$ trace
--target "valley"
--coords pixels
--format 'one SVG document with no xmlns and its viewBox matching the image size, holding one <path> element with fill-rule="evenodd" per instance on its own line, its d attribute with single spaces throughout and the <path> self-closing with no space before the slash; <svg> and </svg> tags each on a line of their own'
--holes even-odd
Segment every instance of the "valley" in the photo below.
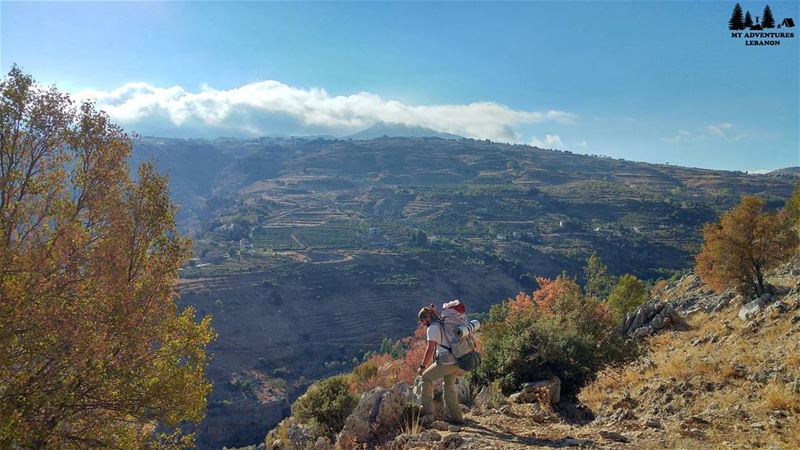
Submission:
<svg viewBox="0 0 800 450">
<path fill-rule="evenodd" d="M 367 351 L 376 350 L 384 337 L 398 339 L 413 332 L 417 308 L 459 297 L 476 313 L 516 293 L 536 289 L 534 276 L 554 277 L 563 271 L 578 277 L 587 257 L 596 251 L 614 274 L 632 273 L 644 279 L 668 278 L 691 267 L 703 225 L 737 202 L 741 194 L 758 194 L 780 207 L 791 192 L 796 178 L 791 171 L 761 175 L 648 164 L 470 139 L 408 138 L 394 137 L 366 141 L 286 138 L 194 140 L 143 138 L 134 144 L 134 161 L 152 160 L 170 177 L 171 193 L 179 205 L 178 224 L 195 239 L 195 258 L 181 270 L 180 303 L 195 306 L 201 315 L 211 314 L 219 337 L 211 346 L 209 374 L 214 383 L 207 417 L 198 430 L 200 449 L 255 443 L 288 412 L 289 403 L 315 379 L 350 369 Z"/>
</svg>

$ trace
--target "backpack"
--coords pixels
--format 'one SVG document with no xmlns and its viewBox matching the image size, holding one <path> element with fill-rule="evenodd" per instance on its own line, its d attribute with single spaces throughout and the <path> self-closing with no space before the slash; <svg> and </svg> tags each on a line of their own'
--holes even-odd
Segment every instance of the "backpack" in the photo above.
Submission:
<svg viewBox="0 0 800 450">
<path fill-rule="evenodd" d="M 475 331 L 480 327 L 480 323 L 476 320 L 471 321 L 467 320 L 464 306 L 460 301 L 456 300 L 445 304 L 440 315 L 440 329 L 442 333 L 442 340 L 443 344 L 438 344 L 447 350 L 454 358 L 459 367 L 463 370 L 468 371 L 474 370 L 481 363 L 480 354 L 475 350 L 476 346 L 474 335 Z"/>
</svg>

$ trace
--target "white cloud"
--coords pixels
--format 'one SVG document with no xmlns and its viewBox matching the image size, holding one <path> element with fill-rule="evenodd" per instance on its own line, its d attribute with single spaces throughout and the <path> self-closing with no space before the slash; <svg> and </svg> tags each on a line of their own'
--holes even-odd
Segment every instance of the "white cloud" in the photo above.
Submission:
<svg viewBox="0 0 800 450">
<path fill-rule="evenodd" d="M 664 141 L 670 143 L 678 143 L 692 141 L 702 141 L 708 139 L 722 139 L 728 141 L 738 141 L 752 136 L 752 132 L 740 128 L 731 123 L 725 122 L 721 122 L 690 130 L 681 129 L 673 136 L 663 138 Z"/>
<path fill-rule="evenodd" d="M 277 81 L 268 80 L 252 83 L 226 90 L 217 90 L 204 85 L 198 92 L 191 92 L 179 86 L 162 88 L 139 82 L 127 84 L 111 91 L 86 90 L 75 94 L 80 99 L 92 99 L 116 121 L 138 132 L 149 134 L 157 133 L 219 135 L 313 134 L 321 133 L 345 134 L 360 130 L 380 121 L 425 127 L 468 137 L 510 142 L 521 142 L 515 126 L 548 122 L 569 123 L 575 120 L 575 114 L 557 110 L 535 111 L 515 110 L 501 104 L 490 102 L 462 104 L 410 105 L 367 92 L 341 96 L 330 96 L 325 90 L 317 88 L 303 89 L 292 87 Z"/>
<path fill-rule="evenodd" d="M 562 149 L 564 146 L 560 136 L 547 134 L 543 141 L 539 139 L 534 135 L 528 143 L 529 145 L 541 148 L 556 149 Z"/>
<path fill-rule="evenodd" d="M 705 127 L 705 131 L 710 135 L 723 138 L 727 138 L 727 134 L 734 126 L 730 123 L 720 123 L 716 124 L 712 124 Z"/>
</svg>

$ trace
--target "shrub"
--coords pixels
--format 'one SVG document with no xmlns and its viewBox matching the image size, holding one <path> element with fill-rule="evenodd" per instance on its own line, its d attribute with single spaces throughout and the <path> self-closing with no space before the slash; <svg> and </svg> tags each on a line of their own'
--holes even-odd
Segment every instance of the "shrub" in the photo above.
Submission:
<svg viewBox="0 0 800 450">
<path fill-rule="evenodd" d="M 763 273 L 787 260 L 793 255 L 798 244 L 798 237 L 793 229 L 792 222 L 785 210 L 775 213 L 763 212 L 765 201 L 754 196 L 743 196 L 740 203 L 722 216 L 719 222 L 705 225 L 703 232 L 704 244 L 696 259 L 696 271 L 702 281 L 718 292 L 734 287 L 742 295 L 759 296 L 769 290 Z"/>
<path fill-rule="evenodd" d="M 421 364 L 427 343 L 424 338 L 424 330 L 418 328 L 416 336 L 403 339 L 401 343 L 403 350 L 401 355 L 395 356 L 387 353 L 370 355 L 364 362 L 356 367 L 349 376 L 349 385 L 352 393 L 357 395 L 377 387 L 388 388 L 401 381 L 412 385 L 416 376 L 415 369 Z"/>
<path fill-rule="evenodd" d="M 597 253 L 593 253 L 586 261 L 586 266 L 583 268 L 585 280 L 584 291 L 587 296 L 592 297 L 599 300 L 604 299 L 608 296 L 614 283 L 613 276 L 609 275 L 607 266 L 601 260 Z"/>
<path fill-rule="evenodd" d="M 616 321 L 620 322 L 624 319 L 626 314 L 634 310 L 647 300 L 647 291 L 644 284 L 637 278 L 629 273 L 621 277 L 616 285 L 611 292 L 608 298 L 608 305 Z"/>
<path fill-rule="evenodd" d="M 490 321 L 482 328 L 479 338 L 482 349 L 483 363 L 469 376 L 475 384 L 488 385 L 496 381 L 506 395 L 519 389 L 520 384 L 556 375 L 560 377 L 566 392 L 574 392 L 605 364 L 624 358 L 627 349 L 622 339 L 615 331 L 615 324 L 605 304 L 582 295 L 575 280 L 562 275 L 555 280 L 538 279 L 541 288 L 525 300 L 520 296 L 490 310 Z"/>
<path fill-rule="evenodd" d="M 357 403 L 357 398 L 350 393 L 346 375 L 339 375 L 319 381 L 312 385 L 302 396 L 298 398 L 292 406 L 292 414 L 297 420 L 318 426 L 331 438 L 343 428 L 345 420 L 353 411 Z"/>
<path fill-rule="evenodd" d="M 800 181 L 798 181 L 795 189 L 792 195 L 786 202 L 785 209 L 787 213 L 792 221 L 796 226 L 800 226 Z"/>
</svg>

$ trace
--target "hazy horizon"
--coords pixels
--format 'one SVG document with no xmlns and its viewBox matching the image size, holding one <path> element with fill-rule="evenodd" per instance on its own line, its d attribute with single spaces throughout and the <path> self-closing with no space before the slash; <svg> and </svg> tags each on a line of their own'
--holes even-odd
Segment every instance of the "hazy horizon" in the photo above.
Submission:
<svg viewBox="0 0 800 450">
<path fill-rule="evenodd" d="M 726 28 L 733 2 L 681 2 L 464 4 L 157 3 L 2 3 L 2 70 L 16 63 L 44 84 L 53 84 L 81 99 L 92 99 L 130 132 L 165 137 L 252 137 L 276 135 L 350 135 L 381 121 L 416 126 L 472 138 L 531 145 L 639 161 L 731 170 L 762 171 L 800 165 L 800 72 L 797 37 L 785 39 L 776 47 L 747 47 Z M 777 18 L 797 17 L 800 9 L 796 2 L 769 2 Z M 765 4 L 744 1 L 743 8 L 757 15 Z"/>
</svg>

